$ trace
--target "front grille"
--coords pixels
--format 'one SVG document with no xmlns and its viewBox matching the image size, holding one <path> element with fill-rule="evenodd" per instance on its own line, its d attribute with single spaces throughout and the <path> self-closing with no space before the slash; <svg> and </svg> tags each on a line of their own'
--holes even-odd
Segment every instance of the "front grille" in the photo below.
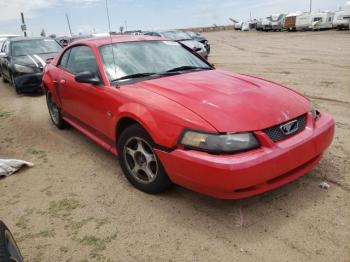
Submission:
<svg viewBox="0 0 350 262">
<path fill-rule="evenodd" d="M 270 128 L 265 129 L 264 132 L 270 137 L 273 142 L 277 142 L 283 140 L 296 134 L 304 130 L 304 129 L 306 125 L 306 115 L 303 115 L 299 117 L 272 127 Z M 296 130 L 292 133 L 288 135 L 286 135 L 282 132 L 281 127 L 281 126 L 295 120 L 297 120 L 298 126 L 297 130 Z"/>
</svg>

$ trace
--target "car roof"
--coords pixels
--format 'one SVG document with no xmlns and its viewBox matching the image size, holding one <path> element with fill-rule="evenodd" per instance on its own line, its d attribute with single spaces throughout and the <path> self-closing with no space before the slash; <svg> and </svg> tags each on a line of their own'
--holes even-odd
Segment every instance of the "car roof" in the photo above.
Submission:
<svg viewBox="0 0 350 262">
<path fill-rule="evenodd" d="M 105 37 L 95 37 L 79 40 L 75 42 L 74 41 L 74 45 L 84 44 L 93 45 L 97 46 L 97 47 L 109 44 L 112 42 L 113 43 L 133 42 L 148 41 L 153 41 L 163 39 L 159 37 L 140 35 L 115 35 L 117 36 Z M 165 37 L 164 40 L 166 40 Z"/>
<path fill-rule="evenodd" d="M 55 40 L 55 39 L 47 37 L 16 37 L 14 38 L 10 38 L 9 41 L 12 42 L 28 41 L 33 40 L 48 39 L 50 39 Z"/>
</svg>

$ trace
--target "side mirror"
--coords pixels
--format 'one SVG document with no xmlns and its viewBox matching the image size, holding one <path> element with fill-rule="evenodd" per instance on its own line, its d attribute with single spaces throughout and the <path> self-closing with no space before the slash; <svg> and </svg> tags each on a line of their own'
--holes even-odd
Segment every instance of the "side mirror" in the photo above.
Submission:
<svg viewBox="0 0 350 262">
<path fill-rule="evenodd" d="M 7 58 L 8 57 L 6 53 L 2 52 L 0 52 L 0 58 Z"/>
<path fill-rule="evenodd" d="M 47 63 L 45 64 L 50 64 L 54 58 L 55 57 L 48 57 L 45 62 Z"/>
<path fill-rule="evenodd" d="M 101 83 L 100 79 L 99 78 L 95 73 L 87 71 L 83 71 L 85 72 L 78 73 L 75 77 L 75 81 L 81 83 L 88 83 L 93 85 L 97 85 Z"/>
</svg>

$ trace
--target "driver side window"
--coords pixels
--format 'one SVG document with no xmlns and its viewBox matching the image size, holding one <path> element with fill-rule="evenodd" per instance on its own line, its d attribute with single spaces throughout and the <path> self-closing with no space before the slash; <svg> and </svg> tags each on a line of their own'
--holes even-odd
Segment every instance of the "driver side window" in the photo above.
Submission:
<svg viewBox="0 0 350 262">
<path fill-rule="evenodd" d="M 77 46 L 70 49 L 70 53 L 65 68 L 71 72 L 75 74 L 81 73 L 82 72 L 87 71 L 97 74 L 95 75 L 99 75 L 98 65 L 97 64 L 95 56 L 91 48 L 87 46 Z M 64 58 L 63 56 L 62 59 Z"/>
</svg>

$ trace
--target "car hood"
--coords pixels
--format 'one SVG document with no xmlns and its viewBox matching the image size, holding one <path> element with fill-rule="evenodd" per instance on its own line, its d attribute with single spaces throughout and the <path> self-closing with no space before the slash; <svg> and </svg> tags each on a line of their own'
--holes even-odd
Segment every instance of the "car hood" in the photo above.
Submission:
<svg viewBox="0 0 350 262">
<path fill-rule="evenodd" d="M 46 54 L 35 54 L 20 56 L 14 57 L 12 58 L 13 64 L 25 65 L 26 66 L 42 68 L 46 65 L 46 59 L 52 57 L 53 57 L 57 54 L 55 53 L 48 53 Z"/>
<path fill-rule="evenodd" d="M 211 124 L 214 128 L 220 132 L 239 132 L 261 130 L 289 120 L 308 112 L 309 108 L 309 102 L 306 98 L 294 91 L 287 88 L 271 82 L 257 78 L 232 73 L 220 70 L 210 70 L 183 74 L 150 80 L 138 83 L 138 85 L 178 103 L 194 112 Z"/>
<path fill-rule="evenodd" d="M 182 41 L 179 41 L 183 44 L 192 49 L 195 48 L 202 48 L 204 47 L 203 44 L 197 41 L 193 40 L 186 40 Z"/>
</svg>

